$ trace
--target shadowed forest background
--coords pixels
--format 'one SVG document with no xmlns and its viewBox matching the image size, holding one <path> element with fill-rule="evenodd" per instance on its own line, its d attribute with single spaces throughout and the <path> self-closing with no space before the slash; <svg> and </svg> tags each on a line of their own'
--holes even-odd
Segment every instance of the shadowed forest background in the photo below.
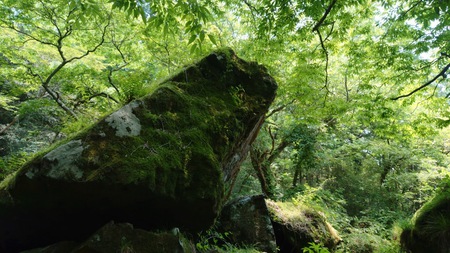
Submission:
<svg viewBox="0 0 450 253">
<path fill-rule="evenodd" d="M 276 98 L 239 174 L 231 198 L 262 193 L 269 199 L 314 209 L 323 213 L 344 240 L 335 250 L 339 252 L 399 252 L 401 231 L 410 228 L 413 215 L 439 191 L 447 189 L 450 182 L 450 85 L 448 77 L 450 60 L 450 2 L 437 0 L 408 0 L 402 1 L 380 0 L 317 1 L 283 0 L 197 0 L 183 1 L 161 0 L 78 0 L 18 1 L 0 0 L 0 180 L 13 173 L 28 159 L 49 146 L 81 130 L 132 100 L 152 92 L 157 82 L 212 51 L 224 47 L 232 48 L 241 58 L 263 64 L 279 85 Z M 441 223 L 444 239 L 450 232 L 450 217 L 446 217 Z M 306 252 L 320 252 L 310 248 Z"/>
</svg>

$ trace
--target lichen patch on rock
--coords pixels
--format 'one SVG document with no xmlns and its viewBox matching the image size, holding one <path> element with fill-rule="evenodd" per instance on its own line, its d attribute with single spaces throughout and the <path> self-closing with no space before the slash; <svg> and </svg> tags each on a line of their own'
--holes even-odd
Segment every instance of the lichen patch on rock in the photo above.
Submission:
<svg viewBox="0 0 450 253">
<path fill-rule="evenodd" d="M 139 101 L 133 101 L 128 104 L 117 111 L 108 116 L 105 120 L 110 126 L 116 130 L 116 136 L 122 137 L 127 136 L 138 136 L 141 130 L 141 126 L 139 118 L 133 113 L 133 109 L 139 106 Z"/>
<path fill-rule="evenodd" d="M 37 174 L 41 174 L 54 179 L 71 179 L 80 180 L 83 176 L 83 170 L 78 167 L 77 164 L 78 159 L 81 157 L 83 150 L 88 147 L 83 147 L 81 140 L 74 140 L 62 145 L 48 153 L 43 158 L 44 161 L 48 162 L 49 165 L 38 171 L 37 167 L 31 170 L 24 174 L 31 179 Z"/>
</svg>

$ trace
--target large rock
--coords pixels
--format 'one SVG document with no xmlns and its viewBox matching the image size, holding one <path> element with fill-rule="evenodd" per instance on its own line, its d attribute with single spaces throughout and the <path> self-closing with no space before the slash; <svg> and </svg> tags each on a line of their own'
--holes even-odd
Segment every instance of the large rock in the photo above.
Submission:
<svg viewBox="0 0 450 253">
<path fill-rule="evenodd" d="M 269 106 L 275 97 L 276 83 L 259 64 L 242 61 L 230 50 L 223 50 L 209 55 L 194 65 L 189 66 L 160 85 L 152 94 L 132 102 L 108 116 L 88 129 L 47 152 L 40 154 L 18 171 L 15 176 L 4 181 L 0 187 L 0 248 L 5 252 L 11 252 L 48 245 L 57 241 L 72 240 L 83 240 L 100 227 L 111 220 L 133 223 L 138 228 L 154 229 L 178 227 L 185 231 L 197 232 L 210 226 L 217 216 L 225 199 L 233 184 L 240 165 L 259 130 Z"/>
<path fill-rule="evenodd" d="M 246 246 L 251 245 L 262 252 L 273 253 L 277 253 L 277 246 L 274 231 L 270 217 L 270 215 L 265 202 L 264 196 L 260 195 L 248 196 L 236 199 L 225 205 L 220 216 L 219 223 L 219 231 L 223 234 L 229 234 L 228 239 L 231 243 L 242 246 Z"/>
</svg>

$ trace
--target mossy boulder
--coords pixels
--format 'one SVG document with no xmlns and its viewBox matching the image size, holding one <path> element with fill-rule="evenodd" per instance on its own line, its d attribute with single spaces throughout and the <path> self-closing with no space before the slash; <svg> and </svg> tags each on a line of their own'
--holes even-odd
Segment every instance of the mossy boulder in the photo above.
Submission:
<svg viewBox="0 0 450 253">
<path fill-rule="evenodd" d="M 196 232 L 209 227 L 215 220 L 233 184 L 240 165 L 259 130 L 268 109 L 275 96 L 276 84 L 265 68 L 253 62 L 247 62 L 237 57 L 232 50 L 227 49 L 210 54 L 195 64 L 188 66 L 177 74 L 163 82 L 152 94 L 133 101 L 96 123 L 92 127 L 31 160 L 12 177 L 0 184 L 0 247 L 11 252 L 45 245 L 64 240 L 82 240 L 110 220 L 133 223 L 138 228 L 154 229 L 178 227 L 187 231 Z"/>
<path fill-rule="evenodd" d="M 335 248 L 342 240 L 338 233 L 327 220 L 325 216 L 320 212 L 309 207 L 290 202 L 277 202 L 269 200 L 266 200 L 267 205 L 270 213 L 278 247 L 280 248 L 280 252 L 302 252 L 303 247 L 308 247 L 310 242 L 321 244 L 330 249 Z"/>
<path fill-rule="evenodd" d="M 406 252 L 417 253 L 426 253 L 430 252 L 443 253 L 448 253 L 450 250 L 450 181 L 447 180 L 444 185 L 432 199 L 426 203 L 417 211 L 409 224 L 404 224 L 403 230 L 400 236 L 401 244 L 403 248 Z"/>
</svg>

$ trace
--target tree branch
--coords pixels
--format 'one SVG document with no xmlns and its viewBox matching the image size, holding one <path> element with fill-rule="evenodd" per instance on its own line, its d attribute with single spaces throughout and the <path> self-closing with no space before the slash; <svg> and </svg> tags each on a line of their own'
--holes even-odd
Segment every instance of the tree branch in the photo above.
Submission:
<svg viewBox="0 0 450 253">
<path fill-rule="evenodd" d="M 265 118 L 269 118 L 270 117 L 276 113 L 282 110 L 289 105 L 294 103 L 295 101 L 295 99 L 292 100 L 286 104 L 280 106 L 274 109 L 269 112 L 268 113 L 265 117 Z"/>
<path fill-rule="evenodd" d="M 344 83 L 346 95 L 346 101 L 348 102 L 350 101 L 349 96 L 349 91 L 347 81 L 348 81 L 347 78 L 347 74 L 348 70 L 346 70 L 344 78 Z"/>
<path fill-rule="evenodd" d="M 327 92 L 327 96 L 330 92 L 328 88 L 328 73 L 329 59 L 329 55 L 327 50 L 324 44 L 324 41 L 321 34 L 319 29 L 316 30 L 316 31 L 318 34 L 320 42 L 320 44 L 324 52 L 326 61 L 325 70 L 325 84 L 323 88 L 325 88 Z"/>
<path fill-rule="evenodd" d="M 129 64 L 126 59 L 126 58 L 121 49 L 121 45 L 122 45 L 125 39 L 122 40 L 118 43 L 115 39 L 113 34 L 112 36 L 112 41 L 111 41 L 113 45 L 119 53 L 124 63 L 121 65 L 113 67 L 108 67 L 109 71 L 108 76 L 108 81 L 110 84 L 116 91 L 119 96 L 121 95 L 120 91 L 114 83 L 112 79 L 113 72 L 119 71 Z"/>
<path fill-rule="evenodd" d="M 100 97 L 99 96 L 107 98 L 112 100 L 116 103 L 119 104 L 119 101 L 117 100 L 113 97 L 109 95 L 104 92 L 99 92 L 101 93 L 91 95 L 88 99 L 88 101 L 96 97 Z"/>
<path fill-rule="evenodd" d="M 269 154 L 272 154 L 275 148 L 275 137 L 272 132 L 271 128 L 269 125 L 268 130 L 271 140 L 271 151 L 270 149 Z"/>
<path fill-rule="evenodd" d="M 63 40 L 71 34 L 72 29 L 67 29 L 65 33 L 60 37 L 58 39 L 58 43 L 57 45 L 58 51 L 62 59 L 62 61 L 47 77 L 41 84 L 45 90 L 57 103 L 61 108 L 75 118 L 78 119 L 78 118 L 74 111 L 67 107 L 64 102 L 60 99 L 59 95 L 51 90 L 49 87 L 49 85 L 52 79 L 64 66 L 73 61 L 81 59 L 96 51 L 103 44 L 105 40 L 106 31 L 111 22 L 109 18 L 107 24 L 103 27 L 102 36 L 100 42 L 95 45 L 92 49 L 88 49 L 85 53 L 80 56 L 73 57 L 67 60 L 64 55 L 62 48 L 63 44 Z"/>
<path fill-rule="evenodd" d="M 334 5 L 336 4 L 337 0 L 333 0 L 327 8 L 324 14 L 321 18 L 316 24 L 313 28 L 311 32 L 318 31 L 319 28 L 323 23 L 331 11 Z"/>
<path fill-rule="evenodd" d="M 92 99 L 98 97 L 103 97 L 109 99 L 113 101 L 117 104 L 121 103 L 118 100 L 104 92 L 100 92 L 100 93 L 93 94 L 89 96 L 90 97 L 84 100 L 79 100 L 74 106 L 74 108 L 76 108 L 82 104 L 84 104 L 91 100 Z"/>
<path fill-rule="evenodd" d="M 11 29 L 18 33 L 23 35 L 35 41 L 45 45 L 49 45 L 55 47 L 57 47 L 57 44 L 52 43 L 47 41 L 42 40 L 22 30 L 17 28 L 13 25 L 10 25 L 6 27 L 10 29 Z M 25 43 L 28 41 L 30 40 L 26 40 Z"/>
<path fill-rule="evenodd" d="M 7 131 L 18 119 L 18 116 L 15 116 L 13 120 L 4 128 L 1 130 L 0 131 L 0 135 L 1 135 Z"/>
<path fill-rule="evenodd" d="M 249 8 L 252 15 L 253 21 L 255 21 L 256 24 L 256 20 L 255 13 L 257 13 L 258 12 L 256 8 L 250 3 L 249 2 L 248 0 L 244 0 L 244 2 Z"/>
<path fill-rule="evenodd" d="M 434 82 L 440 77 L 445 78 L 447 77 L 446 73 L 449 69 L 450 68 L 450 64 L 447 64 L 440 72 L 440 73 L 435 76 L 435 77 L 419 87 L 415 89 L 407 94 L 401 95 L 397 97 L 391 98 L 391 100 L 399 100 L 397 99 L 408 97 L 419 91 L 428 86 Z"/>
</svg>

